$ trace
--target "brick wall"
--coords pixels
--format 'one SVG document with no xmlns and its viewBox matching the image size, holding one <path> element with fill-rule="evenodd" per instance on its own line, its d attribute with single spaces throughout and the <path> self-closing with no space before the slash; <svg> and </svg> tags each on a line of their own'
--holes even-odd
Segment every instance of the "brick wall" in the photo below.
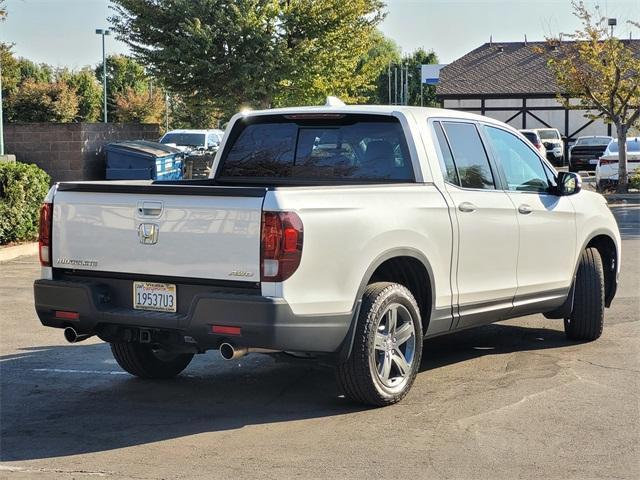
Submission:
<svg viewBox="0 0 640 480">
<path fill-rule="evenodd" d="M 4 124 L 5 152 L 15 154 L 17 161 L 36 164 L 49 173 L 53 182 L 79 180 L 98 180 L 105 178 L 105 164 L 102 145 L 115 141 L 143 139 L 157 141 L 160 136 L 159 124 L 79 123 L 61 124 L 45 123 L 27 123 L 23 124 Z"/>
</svg>

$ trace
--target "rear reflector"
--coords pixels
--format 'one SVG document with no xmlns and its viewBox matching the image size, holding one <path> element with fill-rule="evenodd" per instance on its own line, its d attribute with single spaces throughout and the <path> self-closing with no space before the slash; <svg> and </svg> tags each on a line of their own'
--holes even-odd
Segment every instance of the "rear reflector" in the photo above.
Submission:
<svg viewBox="0 0 640 480">
<path fill-rule="evenodd" d="M 55 311 L 55 318 L 69 320 L 78 320 L 79 318 L 79 313 L 77 312 L 65 311 Z"/>
<path fill-rule="evenodd" d="M 215 334 L 234 335 L 241 335 L 241 327 L 225 326 L 213 325 L 211 328 L 211 332 Z"/>
<path fill-rule="evenodd" d="M 40 211 L 39 234 L 38 238 L 39 248 L 39 257 L 41 265 L 47 267 L 51 266 L 51 241 L 52 219 L 53 203 L 43 203 Z"/>
</svg>

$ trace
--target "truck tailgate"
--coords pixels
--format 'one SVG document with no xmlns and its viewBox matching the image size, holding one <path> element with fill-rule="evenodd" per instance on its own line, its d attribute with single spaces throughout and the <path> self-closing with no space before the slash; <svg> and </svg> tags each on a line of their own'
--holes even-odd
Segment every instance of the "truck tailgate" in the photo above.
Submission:
<svg viewBox="0 0 640 480">
<path fill-rule="evenodd" d="M 239 281 L 260 281 L 260 244 L 261 212 L 265 189 L 246 189 L 230 187 L 130 185 L 122 184 L 86 184 L 61 184 L 54 200 L 52 239 L 53 267 L 81 270 Z"/>
</svg>

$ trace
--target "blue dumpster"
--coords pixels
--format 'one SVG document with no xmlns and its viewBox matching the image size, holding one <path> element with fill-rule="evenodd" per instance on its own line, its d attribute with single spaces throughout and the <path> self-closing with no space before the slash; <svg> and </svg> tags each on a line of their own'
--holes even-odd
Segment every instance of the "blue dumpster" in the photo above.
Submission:
<svg viewBox="0 0 640 480">
<path fill-rule="evenodd" d="M 137 141 L 124 141 L 107 144 L 104 148 L 106 156 L 106 179 L 111 180 L 137 179 L 172 180 L 183 179 L 183 152 L 179 149 L 155 142 L 139 140 Z"/>
</svg>

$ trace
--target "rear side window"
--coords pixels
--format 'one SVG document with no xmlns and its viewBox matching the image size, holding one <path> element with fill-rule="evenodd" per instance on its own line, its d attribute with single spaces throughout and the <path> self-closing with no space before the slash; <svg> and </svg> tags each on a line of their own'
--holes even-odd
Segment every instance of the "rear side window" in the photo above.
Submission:
<svg viewBox="0 0 640 480">
<path fill-rule="evenodd" d="M 392 117 L 367 115 L 342 115 L 338 118 L 315 118 L 302 115 L 254 117 L 239 121 L 231 133 L 221 159 L 217 177 L 222 180 L 237 179 L 335 180 L 358 181 L 414 181 L 414 176 L 411 161 L 403 130 L 398 120 Z"/>
<path fill-rule="evenodd" d="M 470 123 L 446 122 L 442 122 L 443 129 L 446 134 L 458 175 L 461 186 L 465 188 L 484 189 L 495 189 L 495 185 L 493 176 L 487 154 L 482 143 L 479 133 L 475 125 Z"/>
<path fill-rule="evenodd" d="M 442 158 L 440 161 L 440 165 L 445 181 L 456 185 L 460 185 L 456 167 L 453 158 L 453 156 L 440 122 L 434 122 L 434 128 L 437 140 L 441 150 Z"/>
</svg>

